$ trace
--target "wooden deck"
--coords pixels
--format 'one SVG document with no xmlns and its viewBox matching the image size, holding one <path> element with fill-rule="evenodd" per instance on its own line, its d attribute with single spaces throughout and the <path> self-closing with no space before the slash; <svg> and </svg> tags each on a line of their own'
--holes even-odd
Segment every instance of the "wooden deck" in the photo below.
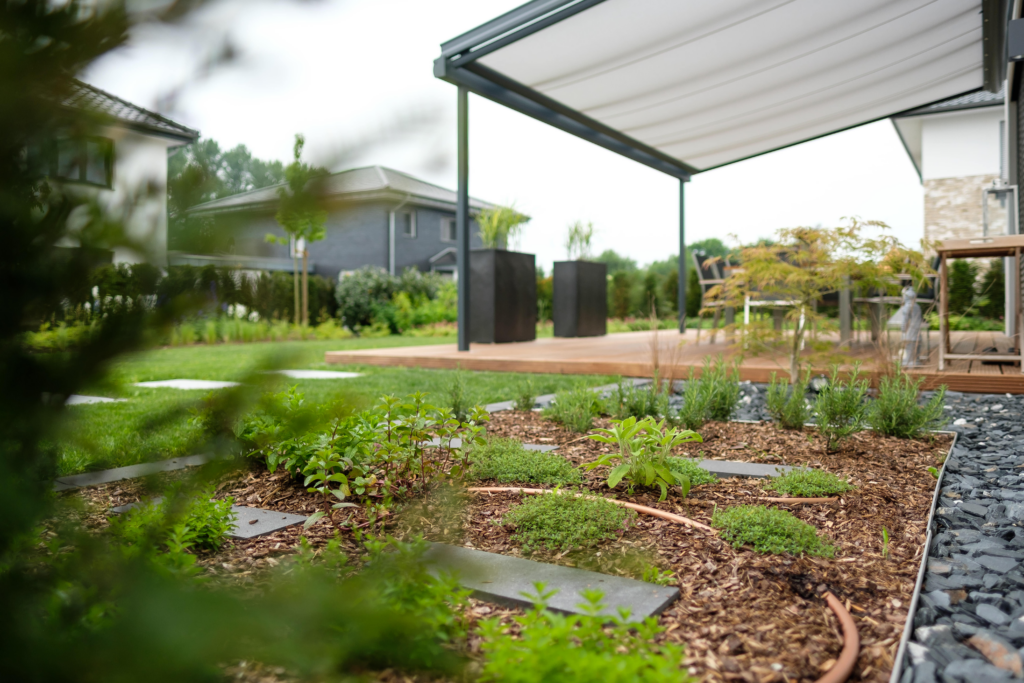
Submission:
<svg viewBox="0 0 1024 683">
<path fill-rule="evenodd" d="M 698 373 L 706 357 L 732 359 L 740 349 L 736 344 L 725 343 L 721 334 L 715 344 L 708 343 L 708 331 L 704 332 L 698 345 L 695 331 L 689 330 L 684 334 L 673 331 L 621 333 L 589 338 L 549 338 L 510 344 L 472 344 L 469 352 L 459 353 L 455 344 L 364 350 L 326 353 L 326 363 L 434 368 L 558 374 L 597 374 L 642 377 L 652 375 L 652 358 L 656 347 L 662 377 L 686 378 L 692 367 Z M 937 372 L 938 332 L 932 332 L 930 364 L 910 371 L 925 378 L 924 388 L 933 388 L 945 383 L 952 391 L 1024 394 L 1024 373 L 1015 365 L 986 365 L 979 361 L 951 361 L 947 372 Z M 782 377 L 788 376 L 788 359 L 784 354 L 745 357 L 740 367 L 741 380 L 767 382 L 774 371 Z M 951 332 L 951 341 L 955 352 L 967 353 L 994 346 L 1002 350 L 1011 346 L 1010 339 L 998 333 Z M 875 376 L 880 357 L 875 345 L 862 342 L 854 345 L 842 358 L 844 367 L 856 362 L 862 363 L 863 370 Z M 826 372 L 826 362 L 814 372 Z"/>
</svg>

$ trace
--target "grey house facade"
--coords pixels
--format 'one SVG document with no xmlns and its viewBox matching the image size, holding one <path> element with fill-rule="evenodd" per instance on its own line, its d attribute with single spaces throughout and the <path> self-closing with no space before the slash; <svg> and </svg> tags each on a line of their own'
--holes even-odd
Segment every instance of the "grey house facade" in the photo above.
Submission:
<svg viewBox="0 0 1024 683">
<path fill-rule="evenodd" d="M 455 264 L 455 226 L 456 192 L 378 165 L 336 173 L 319 180 L 325 208 L 328 212 L 325 239 L 308 245 L 310 272 L 332 278 L 364 266 L 377 266 L 396 275 L 411 266 L 423 271 L 453 272 Z M 170 265 L 198 265 L 213 264 L 252 270 L 293 270 L 289 246 L 267 243 L 266 234 L 285 235 L 275 218 L 279 186 L 272 186 L 199 204 L 188 211 L 190 215 L 209 217 L 220 229 L 232 231 L 233 245 L 230 253 L 204 254 L 172 252 L 169 257 Z M 472 198 L 470 204 L 470 218 L 492 205 Z M 481 244 L 475 220 L 470 220 L 471 248 L 479 248 Z"/>
</svg>

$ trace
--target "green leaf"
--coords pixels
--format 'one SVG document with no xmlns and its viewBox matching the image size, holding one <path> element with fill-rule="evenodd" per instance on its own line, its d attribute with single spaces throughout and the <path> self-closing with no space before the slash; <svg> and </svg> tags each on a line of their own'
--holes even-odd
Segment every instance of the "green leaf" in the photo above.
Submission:
<svg viewBox="0 0 1024 683">
<path fill-rule="evenodd" d="M 665 481 L 670 484 L 676 483 L 677 479 L 676 475 L 672 472 L 662 465 L 655 465 L 654 468 L 659 476 Z"/>
<path fill-rule="evenodd" d="M 682 488 L 682 497 L 686 497 L 690 490 L 691 486 L 691 482 L 688 476 L 676 474 L 676 480 Z"/>
<path fill-rule="evenodd" d="M 333 505 L 333 509 L 338 509 L 354 507 L 359 507 L 355 503 L 347 502 L 341 502 Z"/>
<path fill-rule="evenodd" d="M 607 482 L 608 488 L 614 488 L 623 478 L 629 471 L 629 464 L 623 464 L 614 468 L 610 473 Z"/>
<path fill-rule="evenodd" d="M 645 485 L 651 485 L 657 477 L 657 474 L 653 466 L 649 463 L 644 463 L 643 467 L 645 476 Z"/>
<path fill-rule="evenodd" d="M 317 511 L 307 519 L 303 526 L 304 529 L 308 529 L 310 527 L 322 518 L 326 513 L 322 511 Z"/>
</svg>

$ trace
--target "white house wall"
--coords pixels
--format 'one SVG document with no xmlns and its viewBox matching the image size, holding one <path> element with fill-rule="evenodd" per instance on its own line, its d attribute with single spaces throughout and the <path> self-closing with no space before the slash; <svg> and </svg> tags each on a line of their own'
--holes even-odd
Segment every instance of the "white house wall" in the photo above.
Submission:
<svg viewBox="0 0 1024 683">
<path fill-rule="evenodd" d="M 1003 119 L 1003 110 L 1000 106 L 922 117 L 922 175 L 924 180 L 972 176 L 995 175 L 1000 174 L 1000 123 Z"/>
</svg>

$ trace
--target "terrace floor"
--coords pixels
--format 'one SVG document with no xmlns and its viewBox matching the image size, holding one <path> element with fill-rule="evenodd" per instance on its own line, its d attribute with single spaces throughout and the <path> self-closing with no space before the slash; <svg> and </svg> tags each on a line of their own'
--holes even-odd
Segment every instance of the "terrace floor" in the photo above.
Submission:
<svg viewBox="0 0 1024 683">
<path fill-rule="evenodd" d="M 721 331 L 712 345 L 705 329 L 698 344 L 696 329 L 683 334 L 668 329 L 656 333 L 648 331 L 611 334 L 601 337 L 577 338 L 546 338 L 528 342 L 501 344 L 472 344 L 469 352 L 459 353 L 455 344 L 327 352 L 325 361 L 334 364 L 359 364 L 449 369 L 568 374 L 598 374 L 640 377 L 651 376 L 656 348 L 661 377 L 685 378 L 691 368 L 699 370 L 706 356 L 732 358 L 741 351 L 738 344 L 728 342 Z M 940 373 L 937 368 L 938 332 L 931 332 L 926 344 L 930 351 L 929 363 L 910 371 L 925 378 L 924 388 L 933 388 L 943 384 L 956 391 L 1024 394 L 1024 375 L 1016 365 L 988 365 L 976 360 L 948 362 L 947 371 Z M 825 372 L 830 363 L 839 362 L 845 366 L 859 361 L 866 372 L 877 373 L 882 355 L 866 333 L 862 333 L 847 353 L 815 358 L 814 372 Z M 784 377 L 788 372 L 788 359 L 784 352 L 744 357 L 740 367 L 741 380 L 768 382 L 773 371 Z M 992 332 L 951 332 L 951 344 L 954 353 L 969 353 L 993 346 L 1003 351 L 1013 344 L 1005 335 Z"/>
</svg>

